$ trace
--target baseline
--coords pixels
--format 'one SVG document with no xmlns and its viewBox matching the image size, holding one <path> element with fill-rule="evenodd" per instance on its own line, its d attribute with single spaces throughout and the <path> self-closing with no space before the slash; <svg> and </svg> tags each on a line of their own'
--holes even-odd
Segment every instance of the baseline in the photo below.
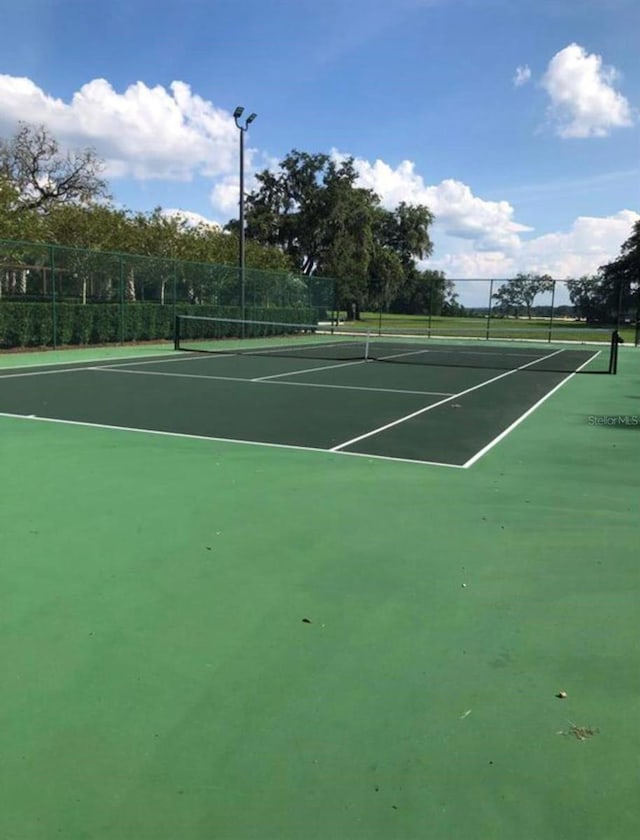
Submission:
<svg viewBox="0 0 640 840">
<path fill-rule="evenodd" d="M 426 461 L 354 452 L 334 452 L 330 449 L 297 445 L 210 436 L 133 427 L 113 425 L 56 418 L 0 412 L 0 418 L 37 422 L 51 423 L 60 425 L 144 434 L 182 439 L 252 446 L 338 455 L 342 457 L 364 457 L 378 461 L 390 461 L 416 464 L 426 466 L 432 466 L 461 469 L 462 465 L 443 462 Z"/>
</svg>

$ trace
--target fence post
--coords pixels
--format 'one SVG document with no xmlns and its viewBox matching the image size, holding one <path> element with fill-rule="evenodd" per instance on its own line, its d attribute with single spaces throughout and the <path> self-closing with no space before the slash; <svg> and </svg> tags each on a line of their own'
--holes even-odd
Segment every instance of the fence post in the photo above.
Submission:
<svg viewBox="0 0 640 840">
<path fill-rule="evenodd" d="M 51 281 L 52 287 L 52 335 L 53 349 L 57 349 L 57 317 L 56 294 L 56 281 L 55 258 L 55 248 L 52 244 L 50 248 Z"/>
<path fill-rule="evenodd" d="M 124 268 L 123 255 L 119 254 L 119 287 L 120 295 L 119 293 L 120 303 L 120 343 L 124 345 L 125 339 L 125 308 L 124 285 Z"/>
<path fill-rule="evenodd" d="M 556 280 L 553 280 L 552 293 L 551 306 L 551 310 L 549 323 L 548 336 L 548 343 L 551 343 L 552 338 L 553 322 L 554 306 L 556 286 Z"/>
<path fill-rule="evenodd" d="M 173 260 L 173 277 L 172 308 L 172 321 L 174 333 L 174 342 L 177 342 L 176 328 L 177 322 L 177 261 Z"/>
<path fill-rule="evenodd" d="M 490 281 L 489 296 L 489 302 L 487 315 L 486 336 L 486 340 L 489 340 L 490 336 L 490 328 L 492 311 L 493 289 L 494 280 L 492 278 Z"/>
</svg>

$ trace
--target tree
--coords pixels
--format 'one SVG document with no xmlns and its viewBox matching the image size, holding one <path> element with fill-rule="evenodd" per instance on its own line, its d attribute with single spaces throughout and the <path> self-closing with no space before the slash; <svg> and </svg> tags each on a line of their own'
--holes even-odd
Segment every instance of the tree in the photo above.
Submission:
<svg viewBox="0 0 640 840">
<path fill-rule="evenodd" d="M 599 267 L 597 275 L 567 281 L 570 299 L 576 310 L 578 316 L 586 319 L 590 323 L 613 324 L 637 319 L 640 312 L 640 219 L 634 223 L 630 237 L 621 246 L 620 255 L 611 262 Z"/>
<path fill-rule="evenodd" d="M 601 279 L 599 294 L 613 322 L 618 323 L 624 320 L 636 320 L 640 315 L 640 219 L 634 223 L 630 237 L 621 246 L 620 255 L 613 261 L 600 267 L 599 272 Z"/>
<path fill-rule="evenodd" d="M 0 174 L 0 239 L 13 240 L 37 240 L 41 238 L 42 232 L 39 216 L 33 211 L 19 209 L 19 193 L 16 187 Z"/>
<path fill-rule="evenodd" d="M 93 149 L 88 148 L 81 151 L 62 152 L 57 141 L 52 137 L 44 126 L 35 127 L 21 122 L 14 136 L 7 140 L 0 139 L 0 180 L 9 183 L 16 191 L 15 208 L 45 212 L 56 206 L 67 204 L 87 205 L 99 199 L 108 198 L 106 184 L 101 175 L 104 166 Z"/>
<path fill-rule="evenodd" d="M 372 191 L 357 186 L 358 175 L 352 157 L 338 163 L 326 154 L 310 154 L 293 149 L 281 162 L 277 173 L 266 170 L 256 176 L 259 187 L 246 198 L 246 235 L 248 239 L 281 249 L 303 274 L 332 276 L 337 280 L 338 305 L 349 313 L 363 305 L 390 301 L 415 268 L 415 259 L 422 259 L 431 253 L 432 245 L 427 231 L 434 218 L 427 207 L 402 203 L 392 212 L 381 207 L 379 197 Z M 231 220 L 226 228 L 237 232 L 237 222 Z"/>
<path fill-rule="evenodd" d="M 428 230 L 434 219 L 433 215 L 425 205 L 410 205 L 402 201 L 394 211 L 380 210 L 378 214 L 378 237 L 382 243 L 393 250 L 399 257 L 405 270 L 413 269 L 416 259 L 424 259 L 432 254 L 433 247 Z"/>
<path fill-rule="evenodd" d="M 596 276 L 583 276 L 578 279 L 570 279 L 566 281 L 566 284 L 570 300 L 573 306 L 576 317 L 588 321 L 596 320 L 600 304 L 599 299 L 599 289 L 600 279 Z"/>
<path fill-rule="evenodd" d="M 552 291 L 554 282 L 552 278 L 547 275 L 519 274 L 514 278 L 509 280 L 494 293 L 493 297 L 498 303 L 500 307 L 507 311 L 512 310 L 517 318 L 521 307 L 525 308 L 528 318 L 531 319 L 531 310 L 536 297 L 539 294 Z"/>
<path fill-rule="evenodd" d="M 375 243 L 369 267 L 369 272 L 367 302 L 367 308 L 375 310 L 388 310 L 407 277 L 406 276 L 401 259 L 397 253 L 390 248 Z"/>
<path fill-rule="evenodd" d="M 442 314 L 448 287 L 453 288 L 453 281 L 448 281 L 442 272 L 431 270 L 421 271 L 415 267 L 406 273 L 404 281 L 390 307 L 390 312 L 402 314 L 427 314 L 438 315 Z"/>
</svg>

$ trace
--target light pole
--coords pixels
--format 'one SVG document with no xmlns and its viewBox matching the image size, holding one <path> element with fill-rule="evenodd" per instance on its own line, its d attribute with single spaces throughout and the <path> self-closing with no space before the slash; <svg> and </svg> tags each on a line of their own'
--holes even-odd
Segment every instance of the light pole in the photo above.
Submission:
<svg viewBox="0 0 640 840">
<path fill-rule="evenodd" d="M 241 125 L 240 120 L 244 111 L 243 106 L 237 106 L 233 114 L 236 126 L 239 130 L 240 146 L 239 167 L 240 175 L 239 198 L 239 259 L 241 310 L 242 330 L 242 334 L 244 338 L 245 304 L 245 234 L 244 211 L 244 136 L 249 126 L 255 119 L 257 115 L 253 113 L 246 118 L 244 125 Z"/>
</svg>

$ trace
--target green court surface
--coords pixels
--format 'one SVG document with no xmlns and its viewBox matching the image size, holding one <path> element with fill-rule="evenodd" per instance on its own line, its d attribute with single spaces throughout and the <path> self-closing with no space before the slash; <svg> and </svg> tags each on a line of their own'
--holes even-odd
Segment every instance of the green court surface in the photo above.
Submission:
<svg viewBox="0 0 640 840">
<path fill-rule="evenodd" d="M 567 370 L 521 370 L 471 366 L 358 364 L 330 369 L 331 362 L 200 356 L 124 349 L 0 356 L 1 625 L 0 839 L 139 840 L 412 840 L 489 839 L 626 840 L 640 833 L 638 547 L 640 532 L 640 354 L 623 347 L 618 376 L 571 375 Z"/>
</svg>

